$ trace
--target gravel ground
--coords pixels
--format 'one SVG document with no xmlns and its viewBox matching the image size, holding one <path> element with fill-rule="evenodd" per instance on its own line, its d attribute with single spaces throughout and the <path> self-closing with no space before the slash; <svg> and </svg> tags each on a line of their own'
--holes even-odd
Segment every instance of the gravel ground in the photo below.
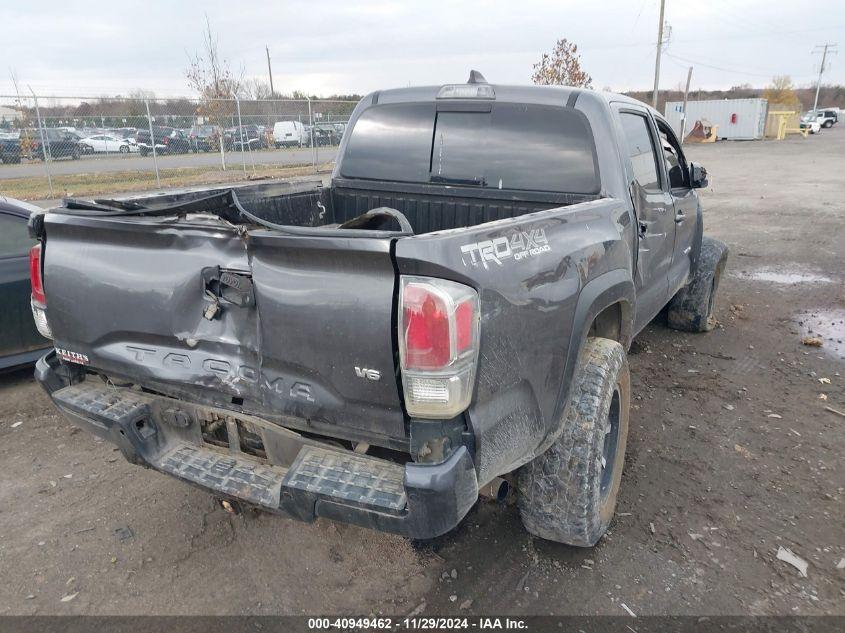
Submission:
<svg viewBox="0 0 845 633">
<path fill-rule="evenodd" d="M 321 520 L 312 525 L 250 512 L 235 516 L 225 512 L 205 493 L 165 476 L 127 464 L 115 449 L 60 419 L 26 370 L 0 375 L 0 560 L 5 571 L 0 587 L 0 614 L 291 614 L 406 613 L 623 614 L 627 608 L 638 614 L 845 614 L 845 570 L 836 568 L 845 555 L 845 419 L 824 407 L 845 411 L 843 376 L 845 224 L 845 125 L 809 139 L 690 146 L 689 154 L 710 169 L 712 188 L 703 192 L 707 232 L 729 243 L 732 255 L 717 304 L 718 329 L 703 336 L 670 331 L 657 319 L 635 342 L 630 354 L 634 399 L 625 472 L 615 520 L 608 535 L 591 551 L 531 539 L 521 528 L 515 505 L 480 502 L 455 532 L 424 544 Z M 806 578 L 776 556 L 780 547 L 788 548 L 809 564 Z M 810 329 L 824 338 L 821 348 L 801 344 Z"/>
</svg>

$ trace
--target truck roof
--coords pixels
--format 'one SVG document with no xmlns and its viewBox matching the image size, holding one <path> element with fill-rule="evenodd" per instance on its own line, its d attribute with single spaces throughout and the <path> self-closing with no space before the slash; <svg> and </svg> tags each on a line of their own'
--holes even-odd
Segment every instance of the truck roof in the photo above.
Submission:
<svg viewBox="0 0 845 633">
<path fill-rule="evenodd" d="M 646 103 L 618 93 L 566 86 L 486 84 L 480 85 L 489 85 L 494 91 L 496 101 L 544 105 L 565 105 L 573 98 L 578 100 L 587 99 L 606 104 L 612 102 L 623 102 L 647 108 L 654 114 L 661 116 L 659 112 Z M 464 85 L 462 84 L 444 84 L 438 85 L 399 88 L 376 91 L 367 96 L 373 96 L 373 104 L 420 102 L 436 101 L 439 93 L 446 86 Z"/>
</svg>

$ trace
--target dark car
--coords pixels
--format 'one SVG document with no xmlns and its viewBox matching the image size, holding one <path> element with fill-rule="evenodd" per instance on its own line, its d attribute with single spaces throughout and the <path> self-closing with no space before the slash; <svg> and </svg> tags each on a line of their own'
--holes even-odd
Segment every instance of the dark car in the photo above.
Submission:
<svg viewBox="0 0 845 633">
<path fill-rule="evenodd" d="M 264 134 L 259 126 L 252 124 L 237 126 L 227 129 L 224 134 L 224 138 L 227 149 L 232 150 L 239 151 L 243 148 L 245 150 L 250 150 L 265 149 L 267 145 Z"/>
<path fill-rule="evenodd" d="M 21 163 L 21 151 L 20 136 L 17 131 L 12 133 L 4 133 L 0 134 L 0 162 L 5 163 Z"/>
<path fill-rule="evenodd" d="M 194 125 L 189 129 L 188 137 L 192 151 L 197 152 L 207 152 L 216 150 L 219 146 L 219 129 L 213 125 Z"/>
<path fill-rule="evenodd" d="M 338 145 L 342 135 L 334 124 L 327 123 L 325 124 L 317 124 L 313 127 L 314 143 L 318 146 L 325 146 Z"/>
<path fill-rule="evenodd" d="M 66 130 L 50 128 L 40 129 L 25 129 L 21 135 L 21 146 L 24 154 L 33 159 L 42 159 L 46 156 L 51 159 L 66 158 L 79 159 L 81 152 L 78 135 Z M 42 139 L 47 151 L 42 146 Z"/>
<path fill-rule="evenodd" d="M 191 144 L 186 134 L 180 130 L 171 127 L 163 126 L 153 126 L 152 131 L 155 141 L 155 153 L 163 154 L 188 153 L 191 149 Z M 135 139 L 142 156 L 146 156 L 153 151 L 153 147 L 149 128 L 143 128 L 138 130 Z"/>
<path fill-rule="evenodd" d="M 43 350 L 51 346 L 50 341 L 39 334 L 33 319 L 30 303 L 30 251 L 38 242 L 28 236 L 27 223 L 32 213 L 42 211 L 39 207 L 20 201 L 0 196 L 0 306 L 0 369 L 7 368 L 33 362 L 43 354 Z"/>
</svg>

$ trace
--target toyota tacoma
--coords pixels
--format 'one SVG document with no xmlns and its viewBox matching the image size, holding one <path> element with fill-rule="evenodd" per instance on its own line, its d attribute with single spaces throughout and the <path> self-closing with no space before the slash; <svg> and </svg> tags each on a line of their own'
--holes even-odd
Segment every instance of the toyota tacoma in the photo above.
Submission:
<svg viewBox="0 0 845 633">
<path fill-rule="evenodd" d="M 29 231 L 40 241 L 31 251 L 32 310 L 39 330 L 56 348 L 37 362 L 36 377 L 70 421 L 117 445 L 129 461 L 171 475 L 220 497 L 309 521 L 322 517 L 419 538 L 433 538 L 457 526 L 482 493 L 500 493 L 512 483 L 525 529 L 541 538 L 590 547 L 602 537 L 614 513 L 628 435 L 631 386 L 626 353 L 634 336 L 664 310 L 671 328 L 700 333 L 712 328 L 715 293 L 727 258 L 726 245 L 704 236 L 698 189 L 707 185 L 706 170 L 688 162 L 669 123 L 654 109 L 624 96 L 568 87 L 490 85 L 475 71 L 467 83 L 372 92 L 357 105 L 341 144 L 330 183 L 275 183 L 114 199 L 66 199 L 62 206 L 31 218 Z"/>
</svg>

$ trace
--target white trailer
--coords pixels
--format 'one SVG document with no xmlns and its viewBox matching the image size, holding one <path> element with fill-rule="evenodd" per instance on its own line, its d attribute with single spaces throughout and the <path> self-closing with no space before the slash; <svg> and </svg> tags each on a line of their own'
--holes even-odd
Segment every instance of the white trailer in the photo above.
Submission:
<svg viewBox="0 0 845 633">
<path fill-rule="evenodd" d="M 767 112 L 767 100 L 759 98 L 737 99 L 687 101 L 686 123 L 683 134 L 689 134 L 698 120 L 707 120 L 712 126 L 717 126 L 716 135 L 718 139 L 737 140 L 755 140 L 764 138 Z M 665 103 L 665 116 L 679 137 L 681 133 L 684 105 L 682 101 Z"/>
</svg>

